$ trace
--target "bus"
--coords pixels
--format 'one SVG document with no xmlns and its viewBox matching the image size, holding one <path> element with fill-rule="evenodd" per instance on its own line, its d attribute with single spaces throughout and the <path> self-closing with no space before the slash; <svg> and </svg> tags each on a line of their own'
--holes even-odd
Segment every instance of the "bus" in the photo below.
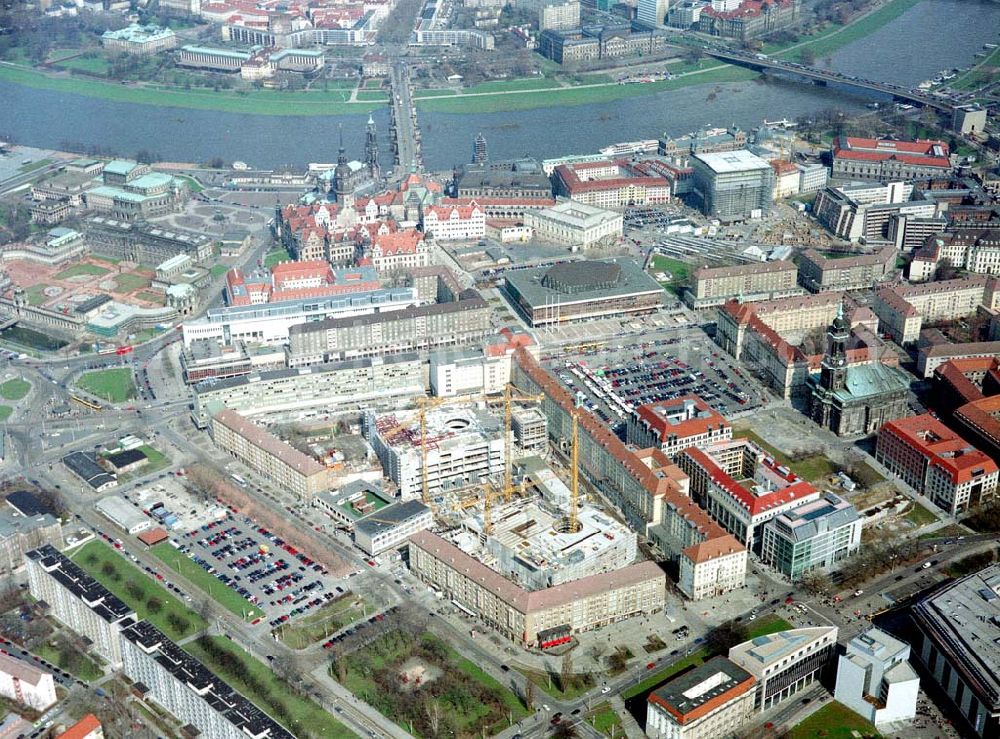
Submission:
<svg viewBox="0 0 1000 739">
<path fill-rule="evenodd" d="M 102 410 L 102 405 L 78 396 L 74 395 L 70 396 L 70 400 L 79 404 L 91 410 L 96 411 Z"/>
<path fill-rule="evenodd" d="M 241 487 L 246 488 L 248 485 L 244 478 L 236 474 L 231 474 L 231 478 Z"/>
</svg>

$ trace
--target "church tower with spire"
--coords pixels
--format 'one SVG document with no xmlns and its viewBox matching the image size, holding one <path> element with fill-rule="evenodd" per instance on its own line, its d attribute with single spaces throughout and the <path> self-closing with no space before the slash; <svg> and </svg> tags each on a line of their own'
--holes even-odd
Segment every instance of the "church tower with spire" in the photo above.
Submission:
<svg viewBox="0 0 1000 739">
<path fill-rule="evenodd" d="M 333 181 L 335 198 L 338 204 L 342 206 L 351 189 L 350 183 L 351 175 L 351 171 L 349 166 L 343 141 L 343 133 L 341 124 L 339 132 L 340 143 L 336 168 L 335 167 Z"/>
<path fill-rule="evenodd" d="M 378 159 L 378 154 L 377 131 L 375 122 L 370 113 L 366 126 L 365 153 L 365 163 L 370 176 L 374 180 L 378 180 L 380 175 L 380 169 Z"/>
<path fill-rule="evenodd" d="M 846 385 L 847 371 L 847 358 L 846 353 L 847 345 L 850 335 L 850 326 L 844 316 L 843 304 L 841 303 L 836 317 L 828 328 L 827 335 L 827 347 L 821 367 L 820 386 L 826 390 L 833 392 L 844 389 Z"/>
</svg>

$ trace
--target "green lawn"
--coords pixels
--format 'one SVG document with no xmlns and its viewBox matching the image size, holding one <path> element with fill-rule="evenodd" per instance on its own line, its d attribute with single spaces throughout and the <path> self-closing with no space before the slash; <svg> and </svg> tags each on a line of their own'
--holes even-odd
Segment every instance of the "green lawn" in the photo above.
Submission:
<svg viewBox="0 0 1000 739">
<path fill-rule="evenodd" d="M 151 302 L 156 304 L 163 305 L 165 301 L 165 297 L 163 293 L 160 293 L 149 290 L 145 290 L 138 293 L 134 296 L 139 299 Z"/>
<path fill-rule="evenodd" d="M 743 81 L 757 78 L 757 72 L 725 64 L 718 64 L 698 73 L 646 84 L 622 85 L 614 83 L 593 87 L 580 87 L 558 88 L 513 94 L 455 95 L 434 99 L 417 99 L 418 108 L 431 112 L 454 113 L 484 113 L 608 102 L 696 85 Z"/>
<path fill-rule="evenodd" d="M 27 173 L 48 166 L 54 161 L 49 158 L 39 160 L 20 166 L 18 171 L 21 173 Z"/>
<path fill-rule="evenodd" d="M 586 720 L 596 731 L 610 736 L 613 728 L 616 737 L 622 734 L 620 717 L 608 702 L 603 702 L 590 711 L 586 716 Z"/>
<path fill-rule="evenodd" d="M 25 292 L 26 299 L 29 305 L 34 306 L 40 306 L 49 300 L 49 297 L 45 295 L 44 291 L 48 286 L 44 284 L 36 284 L 26 289 Z"/>
<path fill-rule="evenodd" d="M 622 692 L 622 698 L 628 700 L 651 690 L 671 677 L 692 666 L 700 665 L 712 656 L 706 646 L 675 662 L 664 669 L 654 673 L 626 690 Z"/>
<path fill-rule="evenodd" d="M 936 522 L 938 519 L 934 513 L 919 503 L 913 502 L 909 510 L 905 515 L 906 520 L 910 521 L 917 528 Z"/>
<path fill-rule="evenodd" d="M 414 90 L 413 98 L 432 97 L 443 95 L 451 95 L 458 94 L 458 90 L 447 88 L 428 88 L 426 89 L 422 89 Z"/>
<path fill-rule="evenodd" d="M 202 568 L 186 555 L 178 551 L 167 542 L 163 542 L 149 549 L 155 556 L 196 586 L 214 602 L 248 621 L 263 615 L 263 611 L 249 602 L 232 589 Z"/>
<path fill-rule="evenodd" d="M 122 483 L 134 478 L 148 475 L 159 471 L 169 466 L 170 460 L 167 455 L 148 445 L 142 445 L 138 449 L 143 452 L 149 460 L 148 464 L 132 473 L 120 478 L 119 482 Z"/>
<path fill-rule="evenodd" d="M 225 274 L 230 268 L 229 266 L 222 264 L 216 264 L 211 267 L 209 271 L 211 276 L 215 278 L 219 277 Z"/>
<path fill-rule="evenodd" d="M 858 737 L 879 737 L 880 735 L 872 724 L 837 701 L 831 701 L 789 731 L 784 736 L 790 739 L 810 739 L 822 737 L 826 739 L 854 739 Z"/>
<path fill-rule="evenodd" d="M 134 398 L 136 393 L 131 369 L 126 367 L 88 372 L 82 375 L 76 382 L 77 387 L 112 403 L 120 403 Z"/>
<path fill-rule="evenodd" d="M 293 649 L 303 649 L 328 637 L 348 625 L 364 617 L 367 613 L 365 601 L 349 591 L 309 616 L 278 628 L 274 632 L 282 642 Z"/>
<path fill-rule="evenodd" d="M 147 287 L 151 284 L 150 278 L 135 274 L 127 273 L 115 275 L 114 279 L 119 291 L 124 292 L 132 292 Z"/>
<path fill-rule="evenodd" d="M 683 261 L 660 255 L 653 255 L 650 260 L 648 272 L 653 276 L 658 272 L 663 272 L 669 274 L 669 279 L 659 282 L 662 286 L 675 292 L 679 293 L 682 286 L 689 277 L 691 266 Z"/>
<path fill-rule="evenodd" d="M 82 56 L 57 62 L 55 66 L 68 70 L 75 70 L 99 76 L 105 76 L 108 71 L 110 65 L 106 59 L 99 56 L 93 57 Z"/>
<path fill-rule="evenodd" d="M 5 405 L 0 405 L 0 422 L 4 422 L 9 418 L 13 411 L 13 407 Z"/>
<path fill-rule="evenodd" d="M 201 193 L 205 188 L 197 180 L 192 177 L 185 175 L 173 175 L 176 177 L 186 182 L 190 191 L 193 193 Z"/>
<path fill-rule="evenodd" d="M 0 397 L 6 400 L 13 401 L 18 401 L 25 397 L 31 390 L 31 384 L 27 381 L 20 378 L 13 378 L 0 385 Z"/>
<path fill-rule="evenodd" d="M 89 657 L 84 655 L 75 663 L 72 659 L 67 659 L 67 653 L 48 642 L 32 650 L 36 654 L 43 659 L 55 665 L 61 670 L 69 672 L 85 682 L 92 682 L 102 677 L 104 673 L 100 666 Z"/>
<path fill-rule="evenodd" d="M 797 461 L 793 461 L 785 454 L 765 441 L 756 433 L 748 429 L 734 430 L 733 437 L 747 438 L 769 453 L 775 460 L 788 467 L 799 476 L 808 481 L 814 481 L 834 473 L 834 468 L 831 462 L 825 457 L 819 454 L 809 456 Z"/>
<path fill-rule="evenodd" d="M 12 65 L 0 65 L 0 80 L 30 87 L 93 97 L 119 102 L 264 115 L 338 115 L 367 113 L 379 107 L 377 102 L 348 102 L 349 92 L 341 89 L 298 91 L 264 90 L 246 91 L 218 91 L 208 88 L 186 90 L 167 86 L 128 84 L 85 78 L 80 76 L 56 75 Z"/>
<path fill-rule="evenodd" d="M 367 101 L 388 102 L 388 95 L 385 91 L 371 90 L 362 90 L 357 92 L 355 99 L 359 101 Z"/>
<path fill-rule="evenodd" d="M 564 689 L 559 685 L 560 679 L 558 672 L 558 666 L 554 666 L 554 672 L 551 676 L 546 672 L 524 668 L 517 668 L 522 674 L 536 684 L 541 690 L 555 698 L 568 701 L 573 700 L 590 690 L 595 684 L 593 677 L 589 674 L 583 675 L 575 675 L 571 684 Z"/>
<path fill-rule="evenodd" d="M 748 639 L 753 639 L 762 636 L 794 628 L 788 621 L 774 614 L 769 614 L 760 617 L 755 620 L 748 623 Z"/>
<path fill-rule="evenodd" d="M 80 263 L 72 266 L 56 274 L 54 278 L 62 280 L 80 276 L 100 276 L 108 273 L 110 269 L 87 263 Z"/>
<path fill-rule="evenodd" d="M 269 252 L 264 259 L 264 266 L 269 268 L 281 262 L 290 261 L 292 258 L 286 249 L 282 248 L 278 248 Z"/>
<path fill-rule="evenodd" d="M 853 23 L 843 26 L 837 25 L 822 32 L 811 38 L 804 39 L 804 45 L 784 51 L 776 51 L 776 45 L 765 46 L 764 52 L 789 59 L 795 59 L 803 49 L 808 48 L 813 51 L 817 58 L 821 58 L 837 50 L 871 34 L 902 15 L 918 4 L 922 0 L 891 0 L 882 7 Z"/>
<path fill-rule="evenodd" d="M 557 88 L 561 86 L 557 81 L 541 77 L 506 80 L 498 80 L 486 82 L 463 89 L 463 94 L 471 94 L 491 92 L 505 92 Z"/>
<path fill-rule="evenodd" d="M 298 695 L 267 666 L 249 654 L 224 636 L 202 637 L 187 644 L 184 648 L 241 693 L 297 736 L 308 730 L 310 736 L 338 738 L 355 737 L 354 733 L 334 719 L 332 715 L 311 700 Z M 220 659 L 219 652 L 227 656 Z"/>
<path fill-rule="evenodd" d="M 76 550 L 71 557 L 73 561 L 136 611 L 140 619 L 147 619 L 172 639 L 179 640 L 195 634 L 206 626 L 205 621 L 155 581 L 134 567 L 103 541 L 94 540 Z"/>
</svg>

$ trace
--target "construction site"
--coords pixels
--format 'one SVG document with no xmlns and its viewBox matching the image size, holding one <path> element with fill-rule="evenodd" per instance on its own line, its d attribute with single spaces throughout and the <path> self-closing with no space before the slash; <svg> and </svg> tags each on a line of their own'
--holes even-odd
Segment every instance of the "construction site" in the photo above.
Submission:
<svg viewBox="0 0 1000 739">
<path fill-rule="evenodd" d="M 504 396 L 452 399 L 426 398 L 412 412 L 365 416 L 364 433 L 382 464 L 384 474 L 398 490 L 402 500 L 422 500 L 434 513 L 434 530 L 449 543 L 527 591 L 541 590 L 596 574 L 615 572 L 634 563 L 637 555 L 637 535 L 580 495 L 576 443 L 570 445 L 570 461 L 561 478 L 547 461 L 547 427 L 545 417 L 537 406 L 538 396 L 516 396 L 509 387 Z"/>
</svg>

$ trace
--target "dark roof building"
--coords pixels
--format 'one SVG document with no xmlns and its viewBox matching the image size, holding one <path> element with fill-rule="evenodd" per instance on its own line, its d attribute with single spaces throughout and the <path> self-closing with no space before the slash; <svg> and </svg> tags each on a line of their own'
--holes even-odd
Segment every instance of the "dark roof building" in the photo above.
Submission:
<svg viewBox="0 0 1000 739">
<path fill-rule="evenodd" d="M 26 490 L 20 490 L 12 493 L 6 497 L 6 502 L 19 513 L 26 517 L 33 517 L 45 514 L 50 514 L 54 515 L 55 511 L 41 501 L 38 496 L 31 492 Z"/>
<path fill-rule="evenodd" d="M 138 467 L 148 462 L 148 458 L 145 453 L 138 449 L 129 449 L 108 456 L 104 459 L 118 474 Z"/>
<path fill-rule="evenodd" d="M 532 326 L 541 326 L 591 318 L 616 317 L 627 314 L 651 312 L 663 304 L 663 288 L 628 257 L 607 260 L 585 260 L 510 272 L 505 275 L 504 293 L 513 307 L 519 311 Z"/>
<path fill-rule="evenodd" d="M 64 465 L 96 491 L 98 492 L 117 486 L 117 480 L 115 476 L 108 473 L 100 467 L 92 453 L 77 451 L 64 456 L 62 460 Z"/>
</svg>

